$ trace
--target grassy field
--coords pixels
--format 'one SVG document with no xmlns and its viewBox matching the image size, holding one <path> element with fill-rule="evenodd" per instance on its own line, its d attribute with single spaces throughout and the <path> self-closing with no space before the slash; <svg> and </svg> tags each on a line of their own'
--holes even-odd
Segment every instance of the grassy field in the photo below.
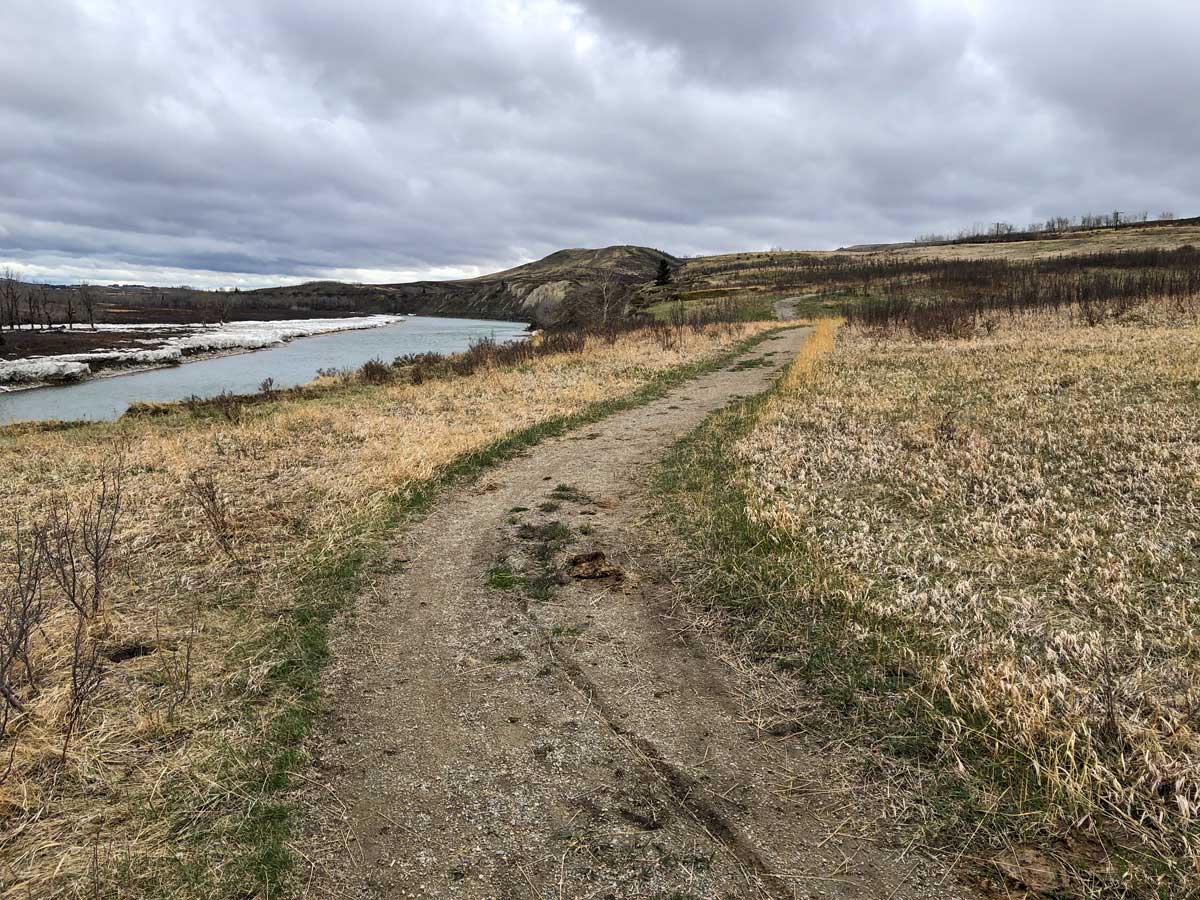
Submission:
<svg viewBox="0 0 1200 900">
<path fill-rule="evenodd" d="M 1019 265 L 1085 255 L 1177 250 L 1200 247 L 1200 227 L 1189 222 L 1167 226 L 1137 227 L 1075 232 L 1055 238 L 992 243 L 897 247 L 867 251 L 792 251 L 748 252 L 691 258 L 676 272 L 672 291 L 689 303 L 727 297 L 748 305 L 769 305 L 777 299 L 804 296 L 803 315 L 835 315 L 846 301 L 865 294 L 889 296 L 898 286 L 908 290 L 924 286 L 938 266 L 957 261 Z"/>
<path fill-rule="evenodd" d="M 342 600 L 370 578 L 388 534 L 438 487 L 546 436 L 644 399 L 717 361 L 739 342 L 764 333 L 768 326 L 737 324 L 588 338 L 580 349 L 457 375 L 447 369 L 372 386 L 363 377 L 389 381 L 373 370 L 274 398 L 175 407 L 111 424 L 13 427 L 0 431 L 0 500 L 9 520 L 0 543 L 6 648 L 16 622 L 34 620 L 17 652 L 5 651 L 3 677 L 17 705 L 6 704 L 0 771 L 0 897 L 277 896 L 290 865 L 287 789 L 304 775 L 303 740 L 318 704 L 316 678 L 326 657 L 325 625 Z M 45 551 L 39 584 L 30 580 L 35 538 Z"/>
<path fill-rule="evenodd" d="M 690 295 L 683 292 L 674 299 L 660 300 L 638 310 L 659 322 L 670 323 L 680 317 L 698 314 L 748 322 L 773 320 L 776 316 L 770 301 L 760 296 L 720 296 Z"/>
<path fill-rule="evenodd" d="M 1191 222 L 1164 226 L 1126 227 L 1118 229 L 1101 229 L 1073 232 L 1041 239 L 990 243 L 969 243 L 900 248 L 890 252 L 903 257 L 1030 260 L 1070 254 L 1157 249 L 1172 250 L 1185 245 L 1200 245 L 1200 227 Z"/>
<path fill-rule="evenodd" d="M 793 676 L 797 694 L 792 715 L 821 734 L 843 734 L 843 751 L 869 781 L 895 781 L 897 815 L 978 868 L 1002 890 L 1027 887 L 1056 895 L 1183 896 L 1199 891 L 1200 727 L 1200 318 L 1177 303 L 1148 303 L 1089 328 L 1067 310 L 1014 316 L 960 339 L 919 340 L 908 332 L 822 327 L 821 338 L 772 395 L 718 416 L 676 454 L 662 476 L 680 527 L 689 541 L 699 593 L 727 616 L 731 632 L 744 653 Z"/>
</svg>

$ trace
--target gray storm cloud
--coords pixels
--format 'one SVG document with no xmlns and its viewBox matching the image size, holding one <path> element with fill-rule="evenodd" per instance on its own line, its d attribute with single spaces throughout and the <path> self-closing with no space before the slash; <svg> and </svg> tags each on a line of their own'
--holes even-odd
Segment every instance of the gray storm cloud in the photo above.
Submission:
<svg viewBox="0 0 1200 900">
<path fill-rule="evenodd" d="M 1200 175 L 1192 161 L 1200 130 L 1190 86 L 1200 83 L 1200 11 L 1184 2 L 1037 3 L 1030 0 L 868 0 L 853 4 L 794 2 L 474 0 L 398 4 L 387 0 L 249 0 L 240 4 L 9 0 L 0 63 L 0 256 L 30 277 L 245 286 L 320 277 L 375 280 L 447 277 L 507 266 L 564 247 L 640 242 L 685 254 L 770 246 L 825 247 L 865 240 L 907 239 L 918 233 L 1002 217 L 1022 223 L 1052 214 L 1108 209 L 1195 211 Z"/>
</svg>

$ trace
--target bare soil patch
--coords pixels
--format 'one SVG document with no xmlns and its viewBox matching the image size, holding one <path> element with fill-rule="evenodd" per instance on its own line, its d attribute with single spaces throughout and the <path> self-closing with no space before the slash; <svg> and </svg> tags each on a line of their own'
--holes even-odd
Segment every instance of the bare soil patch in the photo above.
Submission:
<svg viewBox="0 0 1200 900">
<path fill-rule="evenodd" d="M 10 360 L 23 359 L 31 357 L 86 353 L 103 350 L 148 350 L 162 345 L 157 339 L 164 337 L 163 332 L 148 336 L 145 332 L 105 331 L 92 331 L 86 327 L 69 330 L 59 329 L 28 331 L 3 332 L 3 343 L 0 347 L 0 359 Z M 156 342 L 146 343 L 146 338 L 153 338 Z"/>
</svg>

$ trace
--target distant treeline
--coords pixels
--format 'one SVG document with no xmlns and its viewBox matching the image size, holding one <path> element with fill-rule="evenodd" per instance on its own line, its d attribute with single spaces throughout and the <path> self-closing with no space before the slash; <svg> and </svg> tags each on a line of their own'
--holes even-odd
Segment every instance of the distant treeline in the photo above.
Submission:
<svg viewBox="0 0 1200 900">
<path fill-rule="evenodd" d="M 1110 213 L 1094 214 L 1084 214 L 1076 217 L 1058 216 L 1049 218 L 1044 221 L 1031 223 L 1023 228 L 1009 222 L 978 223 L 955 234 L 932 233 L 918 236 L 915 242 L 919 244 L 942 244 L 1021 240 L 1042 236 L 1063 234 L 1078 231 L 1149 224 L 1152 216 L 1147 211 L 1128 213 L 1117 210 Z M 1175 224 L 1180 221 L 1172 211 L 1162 211 L 1155 217 L 1154 224 Z M 1184 221 L 1200 221 L 1189 219 Z"/>
<path fill-rule="evenodd" d="M 404 298 L 384 292 L 344 285 L 304 285 L 291 289 L 274 289 L 267 291 L 204 291 L 185 286 L 164 288 L 128 285 L 50 285 L 22 282 L 11 269 L 0 271 L 0 342 L 5 331 L 94 328 L 97 323 L 184 322 L 217 323 L 258 318 L 338 317 L 373 312 L 398 312 Z"/>
<path fill-rule="evenodd" d="M 22 283 L 9 268 L 0 274 L 0 332 L 5 330 L 51 328 L 58 326 L 73 328 L 77 325 L 96 326 L 97 295 L 86 283 L 72 289 Z"/>
</svg>

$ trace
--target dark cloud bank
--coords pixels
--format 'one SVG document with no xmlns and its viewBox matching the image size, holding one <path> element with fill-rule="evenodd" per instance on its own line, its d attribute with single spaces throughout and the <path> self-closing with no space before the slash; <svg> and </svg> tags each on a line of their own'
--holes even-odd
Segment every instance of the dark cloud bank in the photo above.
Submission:
<svg viewBox="0 0 1200 900">
<path fill-rule="evenodd" d="M 1191 97 L 1200 79 L 1200 8 L 1182 0 L 1092 0 L 863 0 L 850 4 L 780 0 L 734 3 L 699 0 L 557 2 L 553 0 L 249 0 L 235 5 L 198 0 L 7 0 L 0 64 L 0 257 L 35 278 L 250 285 L 322 277 L 375 281 L 475 274 L 537 257 L 560 247 L 636 243 L 687 253 L 773 246 L 814 247 L 892 239 L 999 218 L 1025 223 L 1053 214 L 1109 209 L 1200 212 L 1200 110 Z"/>
</svg>

